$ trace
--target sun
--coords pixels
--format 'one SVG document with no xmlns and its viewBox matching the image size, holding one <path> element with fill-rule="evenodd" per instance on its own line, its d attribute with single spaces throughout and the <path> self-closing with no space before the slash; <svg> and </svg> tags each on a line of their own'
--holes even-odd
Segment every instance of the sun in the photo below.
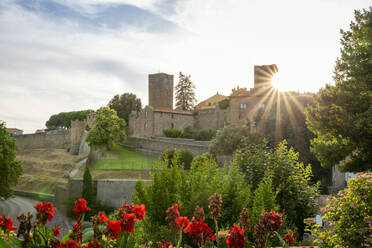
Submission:
<svg viewBox="0 0 372 248">
<path fill-rule="evenodd" d="M 278 75 L 278 73 L 275 73 L 271 78 L 270 82 L 273 88 L 279 91 L 284 91 L 284 87 L 283 87 L 284 85 L 280 83 Z"/>
</svg>

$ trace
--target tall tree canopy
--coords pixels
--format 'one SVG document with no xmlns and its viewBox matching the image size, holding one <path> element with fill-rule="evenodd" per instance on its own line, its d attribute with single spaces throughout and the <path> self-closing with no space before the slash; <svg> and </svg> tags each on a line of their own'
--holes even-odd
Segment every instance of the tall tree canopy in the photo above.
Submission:
<svg viewBox="0 0 372 248">
<path fill-rule="evenodd" d="M 93 110 L 84 110 L 80 111 L 62 112 L 61 113 L 52 115 L 49 119 L 45 124 L 48 129 L 66 128 L 70 128 L 71 126 L 71 121 L 74 120 L 84 120 L 89 113 L 94 112 Z"/>
<path fill-rule="evenodd" d="M 128 123 L 129 121 L 129 115 L 130 115 L 132 111 L 141 111 L 142 107 L 142 105 L 141 101 L 135 94 L 129 93 L 125 93 L 121 95 L 118 94 L 113 97 L 108 104 L 108 107 L 115 110 L 116 111 L 118 116 L 123 119 Z"/>
<path fill-rule="evenodd" d="M 180 71 L 179 76 L 179 81 L 175 88 L 176 90 L 176 107 L 183 110 L 189 111 L 193 110 L 194 107 L 196 103 L 195 90 L 195 86 L 190 79 L 190 75 L 187 76 L 182 74 Z"/>
<path fill-rule="evenodd" d="M 125 121 L 117 116 L 116 111 L 107 107 L 102 107 L 96 111 L 96 117 L 92 128 L 89 132 L 87 136 L 87 141 L 89 145 L 95 148 L 107 149 L 111 149 L 114 142 L 125 142 L 126 136 L 125 129 L 126 125 Z"/>
<path fill-rule="evenodd" d="M 339 163 L 339 168 L 344 171 L 353 171 L 353 172 L 370 170 L 372 167 L 372 6 L 368 10 L 355 11 L 355 21 L 351 22 L 349 31 L 341 30 L 341 57 L 337 59 L 334 74 L 335 85 L 326 85 L 326 87 L 320 90 L 316 97 L 317 107 L 309 107 L 307 110 L 308 127 L 316 136 L 312 141 L 312 150 L 320 161 L 323 166 L 328 167 Z"/>
<path fill-rule="evenodd" d="M 15 186 L 18 182 L 19 177 L 23 174 L 23 169 L 20 161 L 15 160 L 16 156 L 16 152 L 17 148 L 15 140 L 7 130 L 4 122 L 0 121 L 0 197 L 9 198 L 12 194 L 11 186 Z"/>
</svg>

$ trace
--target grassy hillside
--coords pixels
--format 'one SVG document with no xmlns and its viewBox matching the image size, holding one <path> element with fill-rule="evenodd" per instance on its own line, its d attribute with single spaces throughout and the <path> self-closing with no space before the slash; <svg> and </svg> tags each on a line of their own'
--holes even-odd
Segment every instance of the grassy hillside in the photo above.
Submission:
<svg viewBox="0 0 372 248">
<path fill-rule="evenodd" d="M 53 187 L 56 185 L 67 185 L 67 178 L 66 176 L 77 162 L 84 158 L 83 156 L 77 156 L 71 155 L 64 149 L 28 149 L 17 152 L 17 160 L 21 161 L 25 173 L 21 176 L 19 184 L 13 189 L 27 191 L 49 193 L 53 193 Z"/>
<path fill-rule="evenodd" d="M 104 158 L 94 164 L 90 168 L 93 170 L 151 170 L 153 166 L 157 161 L 154 157 L 147 156 L 137 152 L 131 151 L 121 146 L 115 144 L 112 150 L 106 152 Z"/>
</svg>

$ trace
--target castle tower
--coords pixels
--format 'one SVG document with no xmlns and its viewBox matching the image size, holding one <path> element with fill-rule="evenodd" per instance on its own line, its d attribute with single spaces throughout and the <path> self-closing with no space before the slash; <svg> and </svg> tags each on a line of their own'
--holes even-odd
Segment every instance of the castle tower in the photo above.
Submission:
<svg viewBox="0 0 372 248">
<path fill-rule="evenodd" d="M 264 91 L 271 87 L 271 80 L 272 76 L 278 72 L 278 69 L 276 65 L 274 64 L 270 65 L 254 66 L 254 88 L 255 90 Z"/>
<path fill-rule="evenodd" d="M 160 108 L 173 109 L 173 75 L 171 75 L 163 73 L 157 73 L 155 74 L 149 74 L 149 105 L 155 108 Z"/>
</svg>

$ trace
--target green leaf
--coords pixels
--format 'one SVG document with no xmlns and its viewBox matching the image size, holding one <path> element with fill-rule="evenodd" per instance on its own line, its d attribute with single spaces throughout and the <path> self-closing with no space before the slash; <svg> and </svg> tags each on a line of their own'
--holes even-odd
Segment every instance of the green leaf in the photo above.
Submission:
<svg viewBox="0 0 372 248">
<path fill-rule="evenodd" d="M 12 248 L 12 246 L 3 240 L 0 240 L 0 248 Z"/>
<path fill-rule="evenodd" d="M 70 235 L 72 232 L 72 231 L 68 232 L 60 241 L 60 242 L 64 242 L 68 240 Z"/>
<path fill-rule="evenodd" d="M 9 237 L 10 239 L 13 243 L 15 245 L 18 247 L 22 247 L 22 241 L 16 238 L 16 237 L 11 236 Z"/>
<path fill-rule="evenodd" d="M 88 241 L 93 237 L 94 233 L 94 232 L 93 228 L 89 227 L 91 228 L 84 229 L 82 235 L 82 241 L 83 243 Z"/>
</svg>

